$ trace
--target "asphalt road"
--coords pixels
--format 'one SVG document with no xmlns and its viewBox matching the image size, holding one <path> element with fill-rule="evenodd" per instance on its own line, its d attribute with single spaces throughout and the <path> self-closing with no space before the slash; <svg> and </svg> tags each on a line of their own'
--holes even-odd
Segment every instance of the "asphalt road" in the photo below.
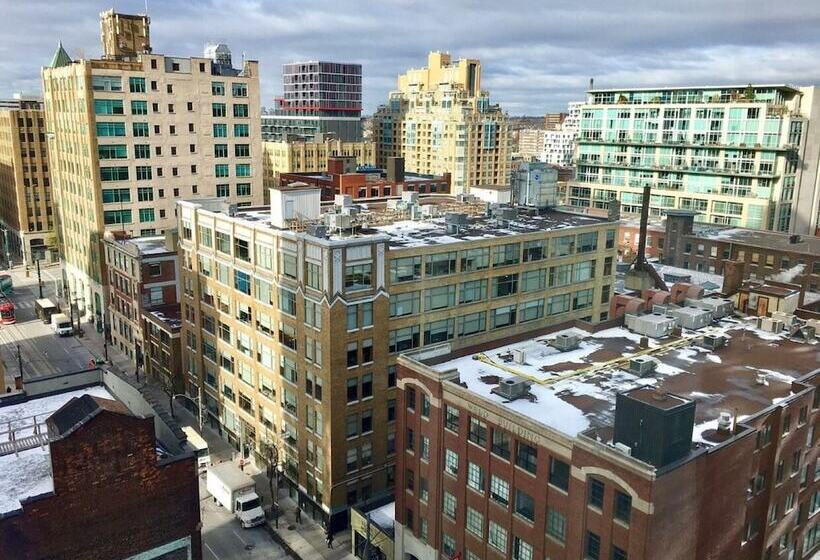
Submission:
<svg viewBox="0 0 820 560">
<path fill-rule="evenodd" d="M 27 279 L 23 269 L 19 267 L 12 271 L 14 286 L 14 293 L 9 295 L 15 306 L 16 325 L 0 325 L 0 351 L 8 369 L 15 372 L 19 368 L 16 348 L 18 344 L 25 378 L 32 378 L 76 371 L 86 369 L 92 357 L 86 348 L 74 337 L 57 337 L 49 325 L 45 324 L 35 316 L 35 301 L 38 297 L 36 271 Z M 43 284 L 43 296 L 56 302 L 55 279 L 60 276 L 57 268 L 42 270 Z"/>
<path fill-rule="evenodd" d="M 205 476 L 200 476 L 200 505 L 202 522 L 203 560 L 282 560 L 290 558 L 279 545 L 274 542 L 267 530 L 263 527 L 258 527 L 247 529 L 241 528 L 238 520 L 224 508 L 215 503 L 206 489 Z"/>
</svg>

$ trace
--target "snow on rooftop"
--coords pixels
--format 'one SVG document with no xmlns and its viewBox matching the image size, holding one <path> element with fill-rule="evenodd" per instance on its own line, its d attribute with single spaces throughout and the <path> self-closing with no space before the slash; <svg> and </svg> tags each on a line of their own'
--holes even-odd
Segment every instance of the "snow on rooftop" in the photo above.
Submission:
<svg viewBox="0 0 820 560">
<path fill-rule="evenodd" d="M 369 512 L 369 514 L 371 521 L 380 527 L 386 529 L 392 529 L 395 521 L 395 502 L 393 501 Z"/>
</svg>

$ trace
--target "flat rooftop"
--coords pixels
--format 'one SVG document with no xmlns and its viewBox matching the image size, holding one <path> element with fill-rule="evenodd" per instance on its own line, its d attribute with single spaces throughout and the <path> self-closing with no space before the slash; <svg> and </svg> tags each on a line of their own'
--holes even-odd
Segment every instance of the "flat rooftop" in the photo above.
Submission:
<svg viewBox="0 0 820 560">
<path fill-rule="evenodd" d="M 170 330 L 177 330 L 181 328 L 181 307 L 179 303 L 172 303 L 158 306 L 145 311 L 144 315 L 151 319 L 153 319 L 162 324 Z"/>
<path fill-rule="evenodd" d="M 458 370 L 460 382 L 469 390 L 528 418 L 572 437 L 588 430 L 598 430 L 605 442 L 614 424 L 616 394 L 637 387 L 648 387 L 697 402 L 693 441 L 709 445 L 703 438 L 703 432 L 716 428 L 719 414 L 726 411 L 737 414 L 739 422 L 791 395 L 793 381 L 820 368 L 818 343 L 804 343 L 788 340 L 786 336 L 757 329 L 755 320 L 726 319 L 698 331 L 684 330 L 680 338 L 650 339 L 647 350 L 639 348 L 640 336 L 623 327 L 614 327 L 594 333 L 575 327 L 538 336 L 528 340 L 445 361 L 440 358 L 425 361 L 436 371 Z M 491 391 L 503 380 L 514 377 L 532 380 L 530 395 L 511 401 Z M 629 359 L 638 355 L 656 362 L 655 371 L 641 377 L 629 371 Z M 579 336 L 579 348 L 562 352 L 548 344 L 561 334 Z M 705 334 L 721 335 L 730 340 L 727 346 L 712 350 L 697 345 L 696 340 Z M 513 350 L 524 350 L 524 364 L 515 363 Z M 758 383 L 759 374 L 765 375 L 766 384 Z"/>
<path fill-rule="evenodd" d="M 714 240 L 738 243 L 764 249 L 809 254 L 815 256 L 820 255 L 820 237 L 801 235 L 799 242 L 792 243 L 790 234 L 741 228 L 730 228 L 698 227 L 696 224 L 694 232 L 697 237 Z"/>
<path fill-rule="evenodd" d="M 706 90 L 710 91 L 715 90 L 744 90 L 749 87 L 749 83 L 740 85 L 723 85 L 701 86 L 678 86 L 656 87 L 640 87 L 604 88 L 596 88 L 587 90 L 587 93 L 634 92 L 676 91 L 689 90 L 697 91 Z M 793 86 L 786 84 L 751 84 L 752 88 L 757 89 L 774 89 L 787 91 L 796 93 L 800 90 Z"/>
<path fill-rule="evenodd" d="M 339 234 L 330 231 L 329 240 L 340 240 L 377 235 L 388 236 L 390 246 L 394 248 L 420 247 L 481 240 L 542 231 L 551 231 L 609 223 L 606 218 L 553 210 L 537 214 L 520 213 L 511 221 L 501 223 L 485 214 L 486 203 L 461 203 L 446 195 L 419 197 L 419 204 L 437 206 L 439 217 L 409 220 L 404 213 L 388 209 L 385 201 L 359 203 L 360 213 L 355 217 L 359 225 L 350 233 Z M 251 227 L 265 226 L 273 228 L 269 207 L 239 208 L 233 218 Z M 467 213 L 469 217 L 468 224 L 460 227 L 458 233 L 447 233 L 444 214 L 449 212 Z M 611 222 L 613 227 L 617 227 L 617 223 Z"/>
<path fill-rule="evenodd" d="M 54 491 L 49 443 L 16 453 L 0 454 L 0 515 L 14 511 L 22 507 L 20 501 Z M 73 398 L 85 395 L 116 400 L 103 386 L 96 386 L 87 388 L 29 400 L 25 402 L 8 406 L 0 407 L 0 445 L 9 442 L 12 431 L 16 440 L 34 435 L 36 425 L 37 430 L 44 433 L 46 419 Z"/>
</svg>

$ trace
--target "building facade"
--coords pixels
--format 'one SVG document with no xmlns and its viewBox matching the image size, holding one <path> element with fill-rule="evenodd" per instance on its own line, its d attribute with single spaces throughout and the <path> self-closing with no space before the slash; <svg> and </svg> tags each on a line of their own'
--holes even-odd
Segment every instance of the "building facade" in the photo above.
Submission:
<svg viewBox="0 0 820 560">
<path fill-rule="evenodd" d="M 104 328 L 111 343 L 130 358 L 133 365 L 138 368 L 146 368 L 146 330 L 143 316 L 153 309 L 179 303 L 178 262 L 175 230 L 168 230 L 165 237 L 128 238 L 107 231 L 104 243 L 108 277 L 109 297 L 106 309 Z"/>
<path fill-rule="evenodd" d="M 103 59 L 71 60 L 61 47 L 42 75 L 55 202 L 58 209 L 65 280 L 87 315 L 101 318 L 106 279 L 102 240 L 106 230 L 124 231 L 133 237 L 156 235 L 175 225 L 175 200 L 217 196 L 241 205 L 259 204 L 263 201 L 259 104 L 259 63 L 245 60 L 241 69 L 232 68 L 229 50 L 223 45 L 209 47 L 209 58 L 184 58 L 152 54 L 148 45 L 134 55 L 106 51 Z"/>
<path fill-rule="evenodd" d="M 1 250 L 4 258 L 31 264 L 37 260 L 51 256 L 56 257 L 55 220 L 47 146 L 45 116 L 41 100 L 22 98 L 5 101 L 0 111 L 0 220 L 3 230 Z"/>
<path fill-rule="evenodd" d="M 582 111 L 576 156 L 577 176 L 570 186 L 569 205 L 586 208 L 602 208 L 610 198 L 618 197 L 625 213 L 639 213 L 644 185 L 653 186 L 650 205 L 652 215 L 659 216 L 671 208 L 700 211 L 699 220 L 709 223 L 797 233 L 813 233 L 816 226 L 819 200 L 816 186 L 818 141 L 809 130 L 809 121 L 820 109 L 814 88 L 795 88 L 784 85 L 728 87 L 686 87 L 662 89 L 637 89 L 591 90 Z"/>
<path fill-rule="evenodd" d="M 550 129 L 545 133 L 539 156 L 540 160 L 551 165 L 566 166 L 572 165 L 574 150 L 579 130 L 582 102 L 574 102 L 568 104 L 568 111 L 559 126 Z"/>
<path fill-rule="evenodd" d="M 747 560 L 814 558 L 820 544 L 820 469 L 817 431 L 820 426 L 820 376 L 812 345 L 726 321 L 715 328 L 727 336 L 742 336 L 745 342 L 708 350 L 694 339 L 650 338 L 649 346 L 638 348 L 645 360 L 633 364 L 635 332 L 611 325 L 603 331 L 568 322 L 565 328 L 453 351 L 445 346 L 399 357 L 395 525 L 396 557 L 424 560 L 444 558 L 483 559 L 630 560 L 726 558 Z M 694 352 L 709 355 L 695 363 L 680 358 Z M 792 359 L 785 365 L 776 353 L 788 353 Z M 657 368 L 637 371 L 648 360 Z M 762 377 L 746 366 L 769 371 Z M 577 344 L 567 348 L 559 337 Z"/>
<path fill-rule="evenodd" d="M 181 321 L 179 303 L 172 303 L 144 309 L 142 313 L 143 330 L 144 334 L 143 343 L 145 357 L 144 362 L 146 375 L 159 382 L 162 387 L 176 394 L 182 393 L 186 390 L 182 364 Z"/>
<path fill-rule="evenodd" d="M 603 220 L 572 214 L 519 215 L 500 226 L 485 214 L 485 204 L 438 200 L 439 213 L 462 212 L 457 233 L 441 219 L 406 221 L 421 214 L 412 193 L 403 209 L 370 203 L 356 214 L 348 227 L 343 207 L 324 218 L 319 215 L 319 194 L 315 188 L 272 190 L 272 209 L 239 211 L 229 216 L 229 209 L 180 201 L 184 367 L 192 397 L 201 389 L 209 422 L 246 455 L 265 461 L 259 450 L 267 444 L 276 444 L 292 494 L 307 514 L 329 521 L 334 529 L 347 523 L 348 506 L 391 493 L 394 481 L 396 356 L 401 352 L 446 340 L 461 346 L 572 318 L 607 319 L 609 293 L 614 283 L 615 224 Z M 290 207 L 295 215 L 328 220 L 325 231 L 283 216 Z"/>
<path fill-rule="evenodd" d="M 282 72 L 284 91 L 282 97 L 276 99 L 277 109 L 262 114 L 262 136 L 265 141 L 288 141 L 292 140 L 313 141 L 319 136 L 331 134 L 343 142 L 360 142 L 362 138 L 362 68 L 360 64 L 317 61 L 286 63 Z"/>
<path fill-rule="evenodd" d="M 515 131 L 514 134 L 517 138 L 517 144 L 514 156 L 526 161 L 531 161 L 536 159 L 542 154 L 545 138 L 547 131 L 543 129 L 538 129 L 526 128 Z"/>
<path fill-rule="evenodd" d="M 468 193 L 471 185 L 484 184 L 509 185 L 512 150 L 512 140 L 508 118 L 498 105 L 491 105 L 488 93 L 481 90 L 481 66 L 479 60 L 467 59 L 452 61 L 448 53 L 433 52 L 428 55 L 428 67 L 409 70 L 398 78 L 398 89 L 390 94 L 387 105 L 379 107 L 374 116 L 374 139 L 377 145 L 377 165 L 384 166 L 388 157 L 404 157 L 408 171 L 424 174 L 436 174 L 451 173 L 453 193 Z"/>
<path fill-rule="evenodd" d="M 263 142 L 263 172 L 265 189 L 274 188 L 277 184 L 281 173 L 298 173 L 323 172 L 328 170 L 328 158 L 339 156 L 354 156 L 356 165 L 373 166 L 376 162 L 375 144 L 370 142 L 346 142 L 336 139 L 327 139 L 323 141 L 313 142 L 296 141 L 292 142 L 275 142 L 267 141 Z"/>
</svg>

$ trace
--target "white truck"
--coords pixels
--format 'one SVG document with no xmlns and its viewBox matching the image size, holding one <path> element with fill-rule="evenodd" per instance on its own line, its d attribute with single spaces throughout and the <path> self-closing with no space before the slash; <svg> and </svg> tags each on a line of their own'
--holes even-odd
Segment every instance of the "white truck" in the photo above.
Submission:
<svg viewBox="0 0 820 560">
<path fill-rule="evenodd" d="M 72 334 L 74 329 L 70 319 L 65 313 L 56 313 L 51 315 L 51 324 L 52 328 L 58 336 L 68 336 Z"/>
<path fill-rule="evenodd" d="M 255 490 L 255 481 L 231 462 L 225 462 L 209 466 L 207 470 L 206 488 L 216 501 L 235 515 L 239 520 L 243 528 L 254 527 L 265 523 L 265 514 L 261 507 L 261 501 Z"/>
</svg>

